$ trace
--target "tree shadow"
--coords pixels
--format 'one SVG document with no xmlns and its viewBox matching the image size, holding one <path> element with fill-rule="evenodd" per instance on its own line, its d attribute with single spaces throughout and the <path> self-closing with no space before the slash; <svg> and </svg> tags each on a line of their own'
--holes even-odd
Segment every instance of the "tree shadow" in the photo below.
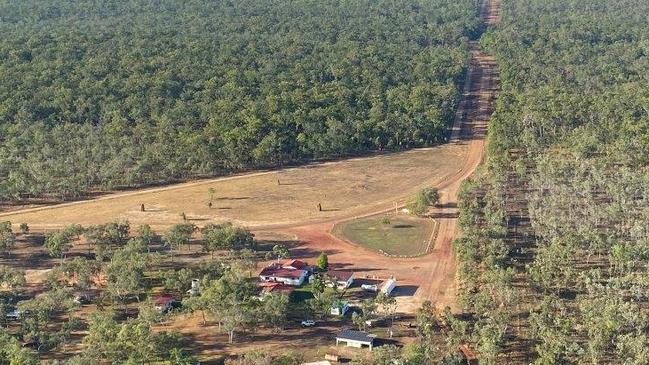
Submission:
<svg viewBox="0 0 649 365">
<path fill-rule="evenodd" d="M 442 209 L 449 208 L 457 208 L 458 206 L 456 202 L 447 202 L 449 203 L 440 204 L 436 204 L 435 207 L 438 208 Z"/>
<path fill-rule="evenodd" d="M 427 216 L 433 219 L 454 219 L 459 217 L 459 212 L 453 212 L 451 213 L 432 213 Z"/>
<path fill-rule="evenodd" d="M 415 226 L 408 224 L 398 224 L 396 225 L 392 225 L 392 228 L 401 229 L 412 228 Z"/>
</svg>

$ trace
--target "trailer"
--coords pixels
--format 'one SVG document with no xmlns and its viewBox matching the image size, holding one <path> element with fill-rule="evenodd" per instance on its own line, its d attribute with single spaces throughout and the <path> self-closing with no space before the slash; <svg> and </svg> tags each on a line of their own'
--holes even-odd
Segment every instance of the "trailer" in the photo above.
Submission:
<svg viewBox="0 0 649 365">
<path fill-rule="evenodd" d="M 388 296 L 391 295 L 391 294 L 396 287 L 396 281 L 394 278 L 390 278 L 382 285 L 381 290 L 382 293 Z"/>
<path fill-rule="evenodd" d="M 377 292 L 378 290 L 378 289 L 377 285 L 371 284 L 362 284 L 361 287 L 364 290 L 373 292 Z"/>
</svg>

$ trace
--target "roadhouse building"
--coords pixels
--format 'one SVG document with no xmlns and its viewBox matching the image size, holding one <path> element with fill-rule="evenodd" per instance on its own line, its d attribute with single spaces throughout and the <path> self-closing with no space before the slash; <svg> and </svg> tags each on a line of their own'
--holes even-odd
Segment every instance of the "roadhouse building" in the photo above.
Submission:
<svg viewBox="0 0 649 365">
<path fill-rule="evenodd" d="M 294 286 L 299 286 L 303 284 L 309 273 L 307 270 L 296 269 L 290 266 L 286 267 L 278 263 L 274 263 L 264 268 L 259 274 L 260 280 L 267 282 L 276 282 Z"/>
</svg>

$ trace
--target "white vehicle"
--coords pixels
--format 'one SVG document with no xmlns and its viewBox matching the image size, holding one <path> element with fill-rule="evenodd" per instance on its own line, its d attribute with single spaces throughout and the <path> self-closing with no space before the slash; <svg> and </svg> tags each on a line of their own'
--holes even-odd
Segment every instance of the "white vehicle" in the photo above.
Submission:
<svg viewBox="0 0 649 365">
<path fill-rule="evenodd" d="M 362 289 L 367 291 L 376 292 L 378 291 L 378 287 L 377 285 L 369 284 L 362 284 L 361 287 Z"/>
<path fill-rule="evenodd" d="M 192 279 L 191 284 L 191 289 L 187 290 L 187 294 L 188 294 L 193 297 L 195 297 L 199 295 L 200 294 L 199 287 L 199 279 Z"/>
<path fill-rule="evenodd" d="M 14 309 L 12 310 L 11 310 L 6 313 L 6 317 L 7 319 L 11 319 L 20 320 L 22 315 L 21 311 L 17 310 L 19 309 Z"/>
<path fill-rule="evenodd" d="M 388 296 L 392 293 L 396 286 L 396 281 L 393 277 L 385 282 L 381 288 L 381 292 Z"/>
<path fill-rule="evenodd" d="M 316 322 L 313 320 L 305 320 L 301 322 L 301 325 L 304 327 L 311 327 L 315 326 Z"/>
</svg>

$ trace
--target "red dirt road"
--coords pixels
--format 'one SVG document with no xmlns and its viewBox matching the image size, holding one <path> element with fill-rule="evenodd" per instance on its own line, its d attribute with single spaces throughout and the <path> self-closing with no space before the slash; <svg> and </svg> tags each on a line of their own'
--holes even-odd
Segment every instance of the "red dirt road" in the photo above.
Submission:
<svg viewBox="0 0 649 365">
<path fill-rule="evenodd" d="M 463 166 L 455 173 L 442 180 L 437 186 L 440 196 L 439 205 L 430 212 L 431 217 L 438 220 L 439 228 L 431 254 L 412 259 L 389 258 L 372 251 L 336 238 L 330 233 L 336 221 L 283 229 L 280 232 L 292 234 L 298 237 L 302 243 L 296 250 L 299 257 L 313 257 L 322 251 L 327 252 L 331 263 L 338 267 L 343 267 L 355 270 L 357 278 L 378 278 L 382 279 L 394 276 L 400 282 L 397 296 L 400 312 L 413 312 L 426 300 L 430 300 L 440 306 L 455 306 L 455 279 L 456 265 L 452 244 L 458 233 L 457 224 L 458 210 L 457 206 L 458 194 L 461 184 L 474 172 L 483 159 L 487 124 L 492 112 L 497 92 L 499 77 L 494 58 L 482 52 L 477 42 L 470 42 L 471 65 L 468 73 L 462 100 L 455 119 L 450 143 L 464 144 L 468 150 Z M 482 4 L 481 15 L 487 26 L 493 26 L 500 21 L 500 0 L 487 0 Z"/>
</svg>

